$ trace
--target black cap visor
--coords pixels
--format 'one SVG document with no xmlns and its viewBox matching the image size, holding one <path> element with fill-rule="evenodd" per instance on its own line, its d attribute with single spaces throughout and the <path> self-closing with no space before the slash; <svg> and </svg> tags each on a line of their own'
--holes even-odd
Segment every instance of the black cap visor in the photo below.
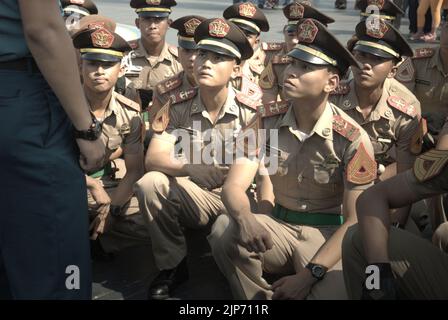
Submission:
<svg viewBox="0 0 448 320">
<path fill-rule="evenodd" d="M 138 16 L 141 18 L 165 18 L 169 17 L 170 13 L 171 12 L 153 11 L 142 11 L 138 13 Z"/>
<path fill-rule="evenodd" d="M 186 49 L 193 50 L 197 49 L 197 46 L 193 38 L 191 38 L 192 41 L 184 39 L 183 39 L 180 37 L 178 37 L 178 43 L 179 47 Z"/>
<path fill-rule="evenodd" d="M 112 62 L 121 62 L 122 58 L 117 56 L 105 53 L 85 52 L 87 53 L 81 53 L 81 59 L 86 60 L 93 61 Z"/>
<path fill-rule="evenodd" d="M 379 57 L 386 59 L 399 59 L 399 58 L 390 53 L 387 52 L 379 48 L 374 47 L 365 45 L 359 44 L 359 40 L 355 45 L 353 49 L 354 50 L 370 54 Z"/>
</svg>

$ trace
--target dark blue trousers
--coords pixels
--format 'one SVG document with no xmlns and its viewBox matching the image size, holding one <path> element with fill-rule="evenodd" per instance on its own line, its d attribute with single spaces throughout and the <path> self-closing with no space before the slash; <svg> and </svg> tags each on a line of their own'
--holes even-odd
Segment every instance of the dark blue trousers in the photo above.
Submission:
<svg viewBox="0 0 448 320">
<path fill-rule="evenodd" d="M 72 135 L 72 126 L 58 100 L 40 73 L 0 70 L 0 290 L 2 298 L 25 299 L 91 299 L 91 267 L 88 232 L 88 222 L 85 178 L 78 164 L 79 153 Z"/>
</svg>

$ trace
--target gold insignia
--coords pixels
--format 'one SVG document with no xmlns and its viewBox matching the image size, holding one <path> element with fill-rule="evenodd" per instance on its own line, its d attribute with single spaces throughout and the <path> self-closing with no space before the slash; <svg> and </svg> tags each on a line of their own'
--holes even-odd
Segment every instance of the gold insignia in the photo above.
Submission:
<svg viewBox="0 0 448 320">
<path fill-rule="evenodd" d="M 379 39 L 382 39 L 387 32 L 388 32 L 389 28 L 386 24 L 382 19 L 372 19 L 372 21 L 370 22 L 366 21 L 366 34 L 371 37 Z"/>
<path fill-rule="evenodd" d="M 273 87 L 276 77 L 274 74 L 272 65 L 270 62 L 266 68 L 265 68 L 260 76 L 259 82 L 259 86 L 263 89 L 268 90 L 266 89 L 270 89 Z"/>
<path fill-rule="evenodd" d="M 168 126 L 169 120 L 170 102 L 171 102 L 168 98 L 168 100 L 156 114 L 155 118 L 151 125 L 152 130 L 157 133 L 162 133 L 166 128 Z"/>
<path fill-rule="evenodd" d="M 146 3 L 149 5 L 157 6 L 161 4 L 161 0 L 146 0 Z"/>
<path fill-rule="evenodd" d="M 98 29 L 91 34 L 91 38 L 93 46 L 101 48 L 110 48 L 114 40 L 114 35 L 106 29 L 102 28 L 103 29 Z"/>
<path fill-rule="evenodd" d="M 222 19 L 215 19 L 214 21 L 209 24 L 209 35 L 219 38 L 223 38 L 227 35 L 230 30 L 230 26 Z"/>
<path fill-rule="evenodd" d="M 191 18 L 193 19 L 190 19 L 186 22 L 184 24 L 185 30 L 188 35 L 193 36 L 196 29 L 199 25 L 201 22 L 200 20 L 196 18 Z"/>
<path fill-rule="evenodd" d="M 419 182 L 424 182 L 440 174 L 442 170 L 448 162 L 448 150 L 439 150 L 433 149 L 419 156 L 416 160 L 414 164 L 413 170 L 415 176 Z"/>
<path fill-rule="evenodd" d="M 303 18 L 304 12 L 304 8 L 301 4 L 295 3 L 290 7 L 289 18 L 293 20 L 294 20 Z"/>
<path fill-rule="evenodd" d="M 397 72 L 395 79 L 401 82 L 408 82 L 412 81 L 415 73 L 415 71 L 411 58 L 406 58 L 403 62 L 399 64 Z"/>
<path fill-rule="evenodd" d="M 364 144 L 362 142 L 358 148 L 357 152 L 348 164 L 347 169 L 347 181 L 359 185 L 361 185 L 369 183 L 376 179 L 377 175 L 377 164 L 373 158 L 369 154 L 365 148 Z"/>
<path fill-rule="evenodd" d="M 236 138 L 235 144 L 237 149 L 243 151 L 244 156 L 247 157 L 257 156 L 259 154 L 261 142 L 258 134 L 261 127 L 261 119 L 257 116 L 255 116 L 241 131 Z M 249 143 L 254 143 L 255 141 L 255 145 L 249 145 Z"/>
<path fill-rule="evenodd" d="M 249 2 L 248 2 L 241 4 L 239 7 L 239 12 L 240 16 L 251 18 L 253 18 L 257 10 L 253 3 Z"/>
<path fill-rule="evenodd" d="M 300 23 L 299 27 L 298 28 L 298 38 L 300 44 L 300 42 L 309 43 L 313 43 L 319 31 L 318 27 L 315 24 L 311 19 L 307 19 L 303 21 L 305 22 Z"/>
<path fill-rule="evenodd" d="M 71 5 L 72 4 L 79 5 L 84 5 L 85 1 L 83 0 L 70 0 Z"/>
<path fill-rule="evenodd" d="M 381 9 L 384 7 L 385 0 L 368 0 L 368 6 L 371 5 L 377 6 L 380 10 Z"/>
</svg>

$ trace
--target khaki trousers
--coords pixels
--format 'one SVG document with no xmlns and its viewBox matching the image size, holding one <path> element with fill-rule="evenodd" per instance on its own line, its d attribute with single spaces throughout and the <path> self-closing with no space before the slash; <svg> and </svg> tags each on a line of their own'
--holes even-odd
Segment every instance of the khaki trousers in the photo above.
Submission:
<svg viewBox="0 0 448 320">
<path fill-rule="evenodd" d="M 448 299 L 448 255 L 432 244 L 428 241 L 403 230 L 391 228 L 389 240 L 389 255 L 393 272 L 397 280 L 398 296 L 401 299 Z M 344 276 L 348 294 L 351 299 L 360 299 L 362 291 L 362 286 L 365 279 L 365 270 L 367 263 L 365 259 L 359 230 L 357 226 L 353 226 L 348 231 L 344 239 L 342 248 Z"/>
<path fill-rule="evenodd" d="M 273 248 L 264 253 L 251 253 L 239 244 L 239 227 L 233 219 L 226 215 L 221 215 L 213 226 L 212 231 L 208 238 L 216 262 L 228 281 L 235 299 L 271 299 L 273 293 L 271 286 L 263 276 L 263 272 L 278 275 L 288 275 L 296 273 L 303 269 L 317 251 L 335 231 L 337 227 L 328 227 L 316 228 L 289 224 L 266 215 L 255 215 L 258 222 L 264 226 L 271 234 L 274 243 Z M 340 262 L 338 262 L 326 275 L 324 279 L 314 285 L 307 299 L 347 299 Z"/>
<path fill-rule="evenodd" d="M 220 197 L 220 190 L 210 191 L 203 189 L 186 177 L 170 177 L 160 172 L 153 171 L 145 174 L 136 184 L 134 188 L 141 211 L 147 221 L 156 264 L 160 270 L 175 268 L 186 256 L 187 252 L 186 242 L 183 231 L 184 227 L 193 228 L 210 227 L 218 215 L 226 211 Z"/>
</svg>

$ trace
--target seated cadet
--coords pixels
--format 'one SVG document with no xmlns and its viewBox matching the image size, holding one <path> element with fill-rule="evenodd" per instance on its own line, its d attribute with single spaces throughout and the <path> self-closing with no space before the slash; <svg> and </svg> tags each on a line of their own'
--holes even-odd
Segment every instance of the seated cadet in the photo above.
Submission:
<svg viewBox="0 0 448 320">
<path fill-rule="evenodd" d="M 225 180 L 229 164 L 228 154 L 224 157 L 223 148 L 227 149 L 227 144 L 233 145 L 234 136 L 254 118 L 256 111 L 255 103 L 245 96 L 234 90 L 230 84 L 231 77 L 240 62 L 252 56 L 253 51 L 243 32 L 234 24 L 221 18 L 204 20 L 197 28 L 194 37 L 199 51 L 194 64 L 194 74 L 199 86 L 176 97 L 175 105 L 169 106 L 170 100 L 159 112 L 151 127 L 156 133 L 151 140 L 146 156 L 146 167 L 149 172 L 137 182 L 135 188 L 141 211 L 149 220 L 149 229 L 152 241 L 152 247 L 156 265 L 161 271 L 150 286 L 149 297 L 153 299 L 167 299 L 179 283 L 187 279 L 186 258 L 187 251 L 183 228 L 202 228 L 210 226 L 225 209 L 220 199 L 220 189 Z M 178 137 L 181 148 L 174 148 Z M 176 157 L 180 152 L 180 158 Z"/>
<path fill-rule="evenodd" d="M 376 176 L 376 165 L 371 142 L 366 132 L 340 109 L 328 101 L 329 93 L 337 87 L 340 75 L 357 62 L 336 38 L 318 20 L 304 19 L 298 23 L 299 44 L 287 55 L 293 59 L 285 71 L 285 93 L 290 102 L 259 106 L 263 129 L 273 130 L 268 139 L 269 162 L 278 161 L 278 168 L 273 168 L 264 177 L 272 182 L 271 193 L 260 194 L 259 202 L 272 202 L 270 208 L 262 214 L 253 214 L 247 198 L 244 194 L 259 169 L 266 165 L 265 159 L 242 158 L 232 166 L 223 188 L 222 199 L 230 216 L 221 215 L 214 224 L 209 240 L 215 260 L 228 281 L 235 299 L 341 299 L 346 298 L 341 269 L 341 245 L 346 229 L 356 222 L 355 202 L 360 193 L 371 185 Z M 285 276 L 271 285 L 263 276 L 263 272 Z"/>
<path fill-rule="evenodd" d="M 394 78 L 397 69 L 396 65 L 403 56 L 412 56 L 412 50 L 401 34 L 394 27 L 384 20 L 376 19 L 380 27 L 376 28 L 374 24 L 364 21 L 358 23 L 356 27 L 357 42 L 354 44 L 352 52 L 357 60 L 362 64 L 362 68 L 352 68 L 354 78 L 340 85 L 331 97 L 332 102 L 339 106 L 367 131 L 374 147 L 376 161 L 379 165 L 379 178 L 383 180 L 398 173 L 411 168 L 416 156 L 411 152 L 411 146 L 415 135 L 417 135 L 420 117 L 420 104 L 415 96 Z M 400 223 L 404 225 L 407 221 L 408 208 L 403 208 L 396 214 L 400 216 Z"/>
<path fill-rule="evenodd" d="M 176 98 L 189 90 L 197 86 L 197 85 L 193 72 L 193 67 L 197 54 L 196 44 L 194 40 L 194 33 L 197 27 L 206 18 L 199 16 L 190 15 L 182 17 L 174 21 L 170 26 L 172 28 L 178 30 L 178 47 L 179 61 L 182 65 L 183 71 L 172 77 L 157 84 L 154 91 L 153 102 L 149 112 L 149 123 L 152 123 L 154 116 L 170 98 L 172 103 L 176 103 Z"/>
<path fill-rule="evenodd" d="M 125 52 L 131 50 L 126 41 L 115 32 L 116 23 L 107 18 L 99 16 L 86 27 L 74 35 L 73 40 L 75 48 L 79 49 L 81 56 L 81 64 L 80 69 L 83 82 L 83 88 L 91 110 L 102 130 L 101 138 L 106 146 L 106 162 L 103 169 L 86 177 L 89 194 L 89 211 L 91 215 L 91 223 L 92 239 L 96 239 L 98 235 L 104 233 L 100 238 L 101 245 L 106 252 L 116 251 L 132 244 L 138 240 L 143 239 L 146 243 L 148 239 L 145 224 L 138 214 L 138 204 L 133 195 L 133 184 L 143 175 L 144 167 L 143 163 L 142 122 L 138 104 L 114 92 L 115 83 L 123 71 L 121 67 L 121 60 Z M 121 180 L 114 179 L 114 164 L 118 167 Z M 128 242 L 122 239 L 116 240 L 112 235 L 122 235 L 129 238 Z M 119 157 L 124 158 L 124 162 Z"/>
<path fill-rule="evenodd" d="M 265 67 L 266 62 L 266 53 L 260 43 L 260 32 L 269 32 L 269 24 L 266 17 L 261 9 L 257 8 L 252 2 L 234 4 L 224 11 L 223 16 L 227 20 L 232 22 L 240 28 L 245 34 L 255 53 L 248 60 L 242 61 L 240 73 L 231 81 L 234 88 L 253 98 L 253 100 L 257 100 L 261 99 L 262 92 L 258 85 L 260 76 Z"/>
<path fill-rule="evenodd" d="M 296 26 L 299 20 L 305 18 L 312 18 L 317 20 L 326 25 L 335 21 L 332 19 L 311 6 L 309 3 L 304 2 L 298 3 L 294 2 L 283 8 L 283 12 L 288 21 L 288 23 L 284 26 L 283 31 L 285 42 L 280 44 L 272 44 L 267 48 L 279 48 L 276 52 L 272 49 L 270 51 L 275 53 L 275 55 L 270 55 L 268 64 L 260 77 L 259 85 L 263 90 L 263 103 L 269 103 L 284 99 L 282 92 L 284 72 L 291 60 L 286 54 L 291 51 L 297 43 L 297 30 Z"/>
<path fill-rule="evenodd" d="M 448 110 L 446 102 L 448 99 L 448 23 L 444 23 L 441 28 L 440 39 L 440 46 L 435 48 L 420 48 L 415 51 L 414 57 L 406 59 L 400 66 L 397 72 L 396 79 L 405 85 L 410 91 L 414 92 L 421 104 L 422 110 L 422 115 L 427 121 L 427 127 L 429 132 L 433 138 L 438 135 L 444 122 L 445 117 L 448 116 Z M 434 140 L 425 140 L 430 148 L 434 147 Z"/>
<path fill-rule="evenodd" d="M 389 209 L 405 206 L 435 195 L 448 192 L 448 121 L 442 132 L 436 148 L 419 156 L 414 164 L 414 168 L 376 185 L 362 194 L 357 202 L 358 224 L 349 230 L 344 238 L 342 252 L 344 276 L 349 298 L 355 299 L 448 299 L 448 253 L 446 244 L 448 243 L 448 229 L 446 224 L 439 227 L 433 240 L 435 246 L 425 240 L 400 229 L 389 228 L 390 222 Z"/>
</svg>

